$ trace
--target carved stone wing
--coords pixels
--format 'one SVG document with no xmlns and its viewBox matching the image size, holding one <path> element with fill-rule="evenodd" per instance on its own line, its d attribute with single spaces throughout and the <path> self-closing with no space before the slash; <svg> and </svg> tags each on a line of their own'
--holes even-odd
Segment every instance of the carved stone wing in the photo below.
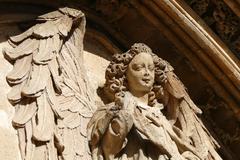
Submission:
<svg viewBox="0 0 240 160">
<path fill-rule="evenodd" d="M 163 86 L 163 93 L 166 98 L 164 103 L 167 108 L 167 116 L 169 120 L 173 123 L 175 127 L 179 128 L 183 134 L 193 141 L 192 143 L 196 149 L 202 156 L 205 159 L 209 154 L 216 159 L 221 159 L 217 153 L 215 149 L 220 146 L 218 144 L 210 134 L 201 121 L 197 115 L 203 113 L 194 103 L 191 99 L 187 92 L 185 87 L 173 71 L 173 67 L 167 62 L 164 62 L 166 66 L 165 68 L 166 82 Z"/>
<path fill-rule="evenodd" d="M 53 160 L 62 159 L 66 160 L 81 159 L 90 159 L 86 135 L 86 126 L 90 117 L 91 117 L 94 109 L 93 96 L 91 91 L 83 64 L 83 39 L 85 31 L 85 24 L 86 22 L 84 14 L 80 11 L 69 8 L 60 8 L 59 10 L 40 16 L 36 19 L 40 22 L 21 34 L 10 38 L 9 43 L 13 46 L 4 50 L 5 56 L 9 61 L 13 63 L 13 69 L 7 76 L 7 80 L 12 87 L 8 95 L 8 99 L 16 108 L 16 112 L 12 122 L 18 131 L 21 154 L 24 160 L 36 159 L 43 160 L 49 159 Z"/>
<path fill-rule="evenodd" d="M 170 108 L 174 108 L 178 111 L 177 106 L 179 106 L 179 103 L 184 99 L 193 111 L 197 114 L 201 114 L 202 112 L 193 102 L 189 96 L 184 85 L 173 71 L 173 67 L 168 63 L 166 63 L 167 67 L 166 68 L 166 72 L 165 72 L 167 79 L 165 86 L 164 84 L 165 93 L 166 91 L 169 97 L 168 102 L 170 106 L 167 107 L 171 110 Z"/>
</svg>

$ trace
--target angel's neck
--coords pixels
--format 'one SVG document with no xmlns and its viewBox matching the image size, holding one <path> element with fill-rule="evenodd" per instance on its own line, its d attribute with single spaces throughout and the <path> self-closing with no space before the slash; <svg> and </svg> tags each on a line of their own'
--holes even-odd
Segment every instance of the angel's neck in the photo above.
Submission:
<svg viewBox="0 0 240 160">
<path fill-rule="evenodd" d="M 131 90 L 130 93 L 134 96 L 137 101 L 142 103 L 146 105 L 148 105 L 148 93 L 133 92 Z"/>
</svg>

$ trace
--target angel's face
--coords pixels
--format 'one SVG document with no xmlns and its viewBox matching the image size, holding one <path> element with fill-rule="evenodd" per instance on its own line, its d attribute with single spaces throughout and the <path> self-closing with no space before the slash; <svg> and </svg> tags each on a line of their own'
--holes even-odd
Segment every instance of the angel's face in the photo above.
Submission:
<svg viewBox="0 0 240 160">
<path fill-rule="evenodd" d="M 137 94 L 146 93 L 150 92 L 154 83 L 154 76 L 155 72 L 154 71 L 154 64 L 152 56 L 149 54 L 144 52 L 140 52 L 142 53 L 137 54 L 128 65 L 127 74 L 128 85 L 130 92 L 133 92 Z"/>
</svg>

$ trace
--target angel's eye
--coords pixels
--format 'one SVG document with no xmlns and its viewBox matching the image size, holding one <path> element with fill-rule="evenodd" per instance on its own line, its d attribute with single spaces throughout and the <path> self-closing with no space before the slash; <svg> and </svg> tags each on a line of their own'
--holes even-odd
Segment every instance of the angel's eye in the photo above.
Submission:
<svg viewBox="0 0 240 160">
<path fill-rule="evenodd" d="M 152 71 L 154 70 L 154 65 L 149 65 L 148 68 L 151 72 Z"/>
<path fill-rule="evenodd" d="M 143 68 L 142 65 L 134 64 L 132 67 L 133 70 L 138 71 L 139 71 Z"/>
</svg>

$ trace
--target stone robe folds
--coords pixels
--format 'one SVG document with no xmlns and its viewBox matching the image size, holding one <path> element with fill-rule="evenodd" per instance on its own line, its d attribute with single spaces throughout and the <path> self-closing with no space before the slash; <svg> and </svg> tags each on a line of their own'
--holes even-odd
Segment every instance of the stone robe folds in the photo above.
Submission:
<svg viewBox="0 0 240 160">
<path fill-rule="evenodd" d="M 120 110 L 116 108 L 114 102 L 97 110 L 88 124 L 89 138 L 92 154 L 94 160 L 99 160 L 103 159 L 110 160 L 116 159 L 121 160 L 165 160 L 169 159 L 174 160 L 184 160 L 186 159 L 197 160 L 201 158 L 193 147 L 178 137 L 174 130 L 169 122 L 161 112 L 159 108 L 147 106 L 138 102 L 135 97 L 126 91 L 124 99 L 124 105 Z"/>
</svg>

